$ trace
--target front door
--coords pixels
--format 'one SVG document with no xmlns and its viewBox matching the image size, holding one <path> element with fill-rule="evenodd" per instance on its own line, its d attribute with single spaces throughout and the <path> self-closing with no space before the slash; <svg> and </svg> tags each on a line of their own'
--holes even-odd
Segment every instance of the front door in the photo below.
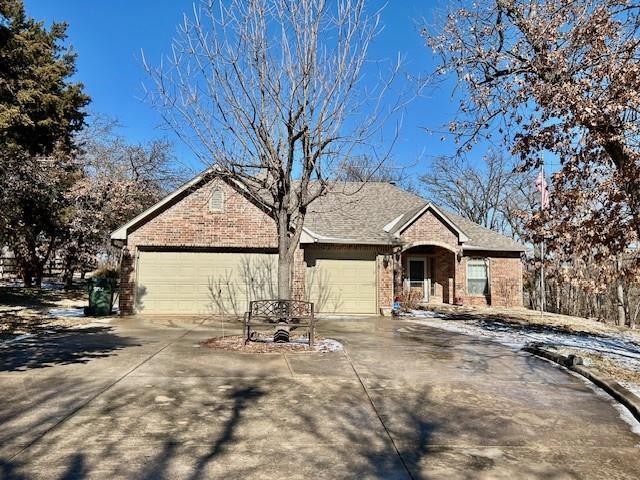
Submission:
<svg viewBox="0 0 640 480">
<path fill-rule="evenodd" d="M 425 288 L 426 268 L 426 264 L 425 259 L 419 258 L 414 259 L 409 259 L 408 266 L 409 288 L 411 292 L 417 292 L 420 298 L 427 300 L 427 289 Z"/>
</svg>

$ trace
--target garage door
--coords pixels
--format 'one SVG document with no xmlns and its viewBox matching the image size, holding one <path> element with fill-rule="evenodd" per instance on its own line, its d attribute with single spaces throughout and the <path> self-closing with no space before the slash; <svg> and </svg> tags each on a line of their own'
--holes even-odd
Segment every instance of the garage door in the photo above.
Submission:
<svg viewBox="0 0 640 480">
<path fill-rule="evenodd" d="M 310 300 L 316 304 L 316 311 L 323 313 L 369 314 L 376 313 L 376 271 L 375 254 L 367 252 L 362 253 L 321 251 L 317 252 L 305 252 L 305 257 L 307 264 L 306 289 Z"/>
<path fill-rule="evenodd" d="M 205 252 L 152 252 L 141 251 L 138 258 L 137 273 L 136 307 L 140 313 L 165 314 L 214 314 L 218 313 L 241 314 L 247 310 L 248 302 L 253 299 L 274 298 L 277 292 L 277 256 L 269 254 L 256 254 Z"/>
</svg>

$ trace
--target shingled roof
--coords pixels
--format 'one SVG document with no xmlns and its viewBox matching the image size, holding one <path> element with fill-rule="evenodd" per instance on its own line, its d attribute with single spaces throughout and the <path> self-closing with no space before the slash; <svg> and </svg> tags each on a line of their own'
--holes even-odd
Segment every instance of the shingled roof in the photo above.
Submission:
<svg viewBox="0 0 640 480">
<path fill-rule="evenodd" d="M 310 205 L 305 223 L 305 228 L 311 236 L 321 242 L 376 244 L 400 243 L 399 232 L 407 223 L 428 206 L 431 206 L 454 228 L 466 236 L 465 249 L 508 251 L 524 251 L 524 246 L 508 237 L 499 233 L 483 227 L 463 217 L 431 203 L 418 196 L 385 182 L 370 182 L 365 184 L 357 182 L 346 182 L 336 185 L 329 194 L 320 198 Z"/>
<path fill-rule="evenodd" d="M 420 197 L 386 182 L 340 182 L 331 184 L 331 192 L 317 199 L 309 206 L 304 229 L 311 241 L 325 243 L 380 244 L 401 244 L 400 230 L 426 207 L 431 207 L 455 230 L 459 233 L 459 238 L 464 241 L 463 249 L 506 251 L 524 251 L 524 246 L 503 235 L 488 229 L 449 211 L 431 203 Z M 209 181 L 212 172 L 208 170 L 197 176 L 111 234 L 112 240 L 126 240 L 129 229 L 146 221 L 156 212 Z"/>
</svg>

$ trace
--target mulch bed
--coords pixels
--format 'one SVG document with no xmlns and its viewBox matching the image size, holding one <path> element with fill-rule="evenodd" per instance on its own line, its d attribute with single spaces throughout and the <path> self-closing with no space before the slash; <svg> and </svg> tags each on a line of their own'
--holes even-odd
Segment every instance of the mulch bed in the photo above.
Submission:
<svg viewBox="0 0 640 480">
<path fill-rule="evenodd" d="M 249 341 L 245 346 L 244 339 L 240 334 L 234 336 L 216 337 L 203 341 L 200 346 L 215 349 L 248 353 L 266 353 L 301 352 L 326 352 L 330 351 L 327 347 L 323 345 L 324 338 L 320 336 L 316 335 L 314 348 L 309 348 L 306 338 L 301 335 L 291 335 L 289 343 L 274 343 L 270 337 L 260 336 L 256 341 Z"/>
</svg>

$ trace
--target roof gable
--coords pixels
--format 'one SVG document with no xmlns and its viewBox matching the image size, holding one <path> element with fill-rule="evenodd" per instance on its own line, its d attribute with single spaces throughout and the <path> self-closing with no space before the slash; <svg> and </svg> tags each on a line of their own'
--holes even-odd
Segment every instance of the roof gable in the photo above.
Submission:
<svg viewBox="0 0 640 480">
<path fill-rule="evenodd" d="M 407 212 L 404 217 L 398 220 L 390 231 L 397 236 L 400 235 L 416 221 L 423 216 L 426 212 L 430 211 L 443 223 L 457 234 L 459 243 L 466 243 L 469 239 L 467 235 L 438 208 L 430 202 L 421 208 Z"/>
<path fill-rule="evenodd" d="M 198 188 L 203 185 L 210 171 L 205 171 L 192 179 L 185 183 L 173 192 L 163 198 L 155 204 L 150 207 L 116 230 L 111 235 L 111 240 L 126 240 L 129 230 L 136 226 L 144 223 L 149 220 L 151 216 L 160 212 L 167 208 L 174 203 L 180 200 L 180 198 L 188 194 L 192 190 Z"/>
<path fill-rule="evenodd" d="M 192 195 L 200 195 L 200 191 L 204 188 L 211 186 L 216 182 L 224 182 L 219 185 L 225 185 L 224 189 L 228 192 L 235 192 L 244 199 L 246 200 L 247 206 L 252 206 L 267 215 L 263 207 L 255 202 L 247 195 L 234 183 L 220 175 L 217 175 L 213 170 L 209 169 L 195 177 L 141 213 L 125 224 L 120 227 L 111 234 L 111 241 L 126 240 L 128 236 L 138 229 L 151 222 L 157 217 L 172 209 L 184 201 L 188 201 Z M 202 204 L 202 208 L 207 208 L 208 202 L 207 205 Z"/>
</svg>

